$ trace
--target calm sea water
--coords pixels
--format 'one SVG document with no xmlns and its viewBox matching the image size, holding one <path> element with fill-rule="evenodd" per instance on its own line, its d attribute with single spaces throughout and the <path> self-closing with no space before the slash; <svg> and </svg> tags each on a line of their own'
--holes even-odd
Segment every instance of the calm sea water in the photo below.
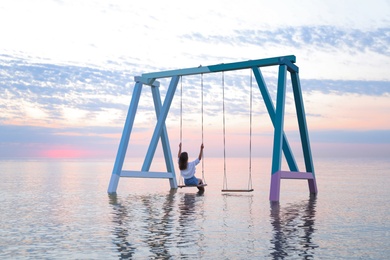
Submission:
<svg viewBox="0 0 390 260">
<path fill-rule="evenodd" d="M 205 177 L 208 184 L 205 194 L 198 194 L 196 188 L 186 188 L 170 191 L 168 180 L 134 179 L 121 179 L 116 197 L 106 193 L 114 161 L 46 161 L 40 160 L 0 161 L 0 225 L 0 259 L 117 259 L 121 258 L 138 259 L 249 259 L 390 259 L 390 161 L 377 159 L 316 159 L 315 164 L 319 195 L 310 198 L 306 180 L 282 180 L 280 203 L 270 203 L 268 199 L 270 180 L 270 159 L 260 158 L 252 161 L 252 174 L 254 193 L 221 193 L 223 181 L 223 159 L 205 159 Z M 247 159 L 229 159 L 227 163 L 228 188 L 247 188 L 249 175 Z M 125 165 L 124 169 L 136 170 L 141 161 L 135 160 Z M 158 162 L 153 167 L 160 169 L 162 164 Z"/>
</svg>

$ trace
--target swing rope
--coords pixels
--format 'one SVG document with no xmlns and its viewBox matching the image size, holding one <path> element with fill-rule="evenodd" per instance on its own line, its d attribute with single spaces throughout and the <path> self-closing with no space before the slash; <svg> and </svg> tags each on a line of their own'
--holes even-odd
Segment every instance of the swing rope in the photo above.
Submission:
<svg viewBox="0 0 390 260">
<path fill-rule="evenodd" d="M 222 95 L 223 103 L 222 101 L 223 111 L 223 147 L 224 165 L 224 173 L 223 186 L 223 190 L 227 190 L 227 183 L 226 164 L 226 134 L 225 115 L 225 91 L 224 76 L 224 72 L 222 72 Z"/>
<path fill-rule="evenodd" d="M 182 80 L 182 76 L 180 76 L 180 142 L 182 145 L 182 139 L 183 133 L 182 135 L 183 129 L 182 119 L 183 103 L 183 91 Z M 183 180 L 184 179 L 180 177 L 179 180 L 179 187 L 184 186 Z"/>
<path fill-rule="evenodd" d="M 204 99 L 203 82 L 203 72 L 201 75 L 201 130 L 202 140 L 202 144 L 204 144 L 204 104 L 203 97 Z M 202 153 L 202 178 L 203 184 L 207 184 L 206 183 L 204 172 L 204 150 Z"/>
<path fill-rule="evenodd" d="M 253 93 L 252 86 L 252 70 L 248 70 L 250 71 L 250 125 L 249 136 L 250 134 L 249 141 L 249 173 L 248 186 L 248 190 L 252 190 L 252 120 L 253 102 L 253 96 L 252 91 Z"/>
<path fill-rule="evenodd" d="M 182 113 L 183 107 L 182 109 L 183 97 L 183 92 L 182 79 L 182 75 L 180 78 L 180 84 L 181 82 L 180 89 L 180 143 L 182 143 L 182 127 L 183 129 L 182 124 Z"/>
</svg>

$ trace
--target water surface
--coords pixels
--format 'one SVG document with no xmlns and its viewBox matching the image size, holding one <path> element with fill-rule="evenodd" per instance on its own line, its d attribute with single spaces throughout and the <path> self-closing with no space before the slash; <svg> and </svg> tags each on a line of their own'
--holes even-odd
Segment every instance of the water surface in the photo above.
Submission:
<svg viewBox="0 0 390 260">
<path fill-rule="evenodd" d="M 319 194 L 315 197 L 309 195 L 306 180 L 282 180 L 280 203 L 270 203 L 268 199 L 270 180 L 270 159 L 260 158 L 254 160 L 252 174 L 254 193 L 221 193 L 223 181 L 222 159 L 207 159 L 205 174 L 208 185 L 204 194 L 199 194 L 196 188 L 170 190 L 168 180 L 122 179 L 119 184 L 117 195 L 107 195 L 107 188 L 113 165 L 113 161 L 59 161 L 26 160 L 20 161 L 4 160 L 0 162 L 1 179 L 0 186 L 1 219 L 0 238 L 0 258 L 99 259 L 131 258 L 136 259 L 178 259 L 182 258 L 227 259 L 388 259 L 390 255 L 390 211 L 388 207 L 390 200 L 390 161 L 375 159 L 322 159 L 315 162 Z M 230 159 L 227 172 L 229 188 L 247 188 L 248 182 L 247 159 Z M 162 168 L 158 163 L 155 168 Z"/>
</svg>

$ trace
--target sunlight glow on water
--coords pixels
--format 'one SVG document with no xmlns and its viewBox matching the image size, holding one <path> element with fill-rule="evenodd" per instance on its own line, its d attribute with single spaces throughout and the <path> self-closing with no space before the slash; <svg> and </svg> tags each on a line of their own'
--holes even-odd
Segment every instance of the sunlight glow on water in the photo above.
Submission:
<svg viewBox="0 0 390 260">
<path fill-rule="evenodd" d="M 307 185 L 304 181 L 282 180 L 280 203 L 270 203 L 268 199 L 269 191 L 268 160 L 262 158 L 258 164 L 265 167 L 254 167 L 253 180 L 254 193 L 221 193 L 222 175 L 217 167 L 208 169 L 207 179 L 208 185 L 204 194 L 199 194 L 195 188 L 187 188 L 169 191 L 169 184 L 164 180 L 124 179 L 120 182 L 117 195 L 108 195 L 106 191 L 114 162 L 46 161 L 0 161 L 2 180 L 0 184 L 1 221 L 0 238 L 0 258 L 63 258 L 114 259 L 123 258 L 146 259 L 178 259 L 182 258 L 227 259 L 336 259 L 386 259 L 390 257 L 389 179 L 390 163 L 385 161 L 357 160 L 322 160 L 316 164 L 319 193 L 317 197 L 309 197 Z M 245 187 L 247 173 L 237 171 L 247 162 L 238 158 L 228 180 L 231 186 Z M 220 165 L 218 159 L 209 165 Z"/>
</svg>

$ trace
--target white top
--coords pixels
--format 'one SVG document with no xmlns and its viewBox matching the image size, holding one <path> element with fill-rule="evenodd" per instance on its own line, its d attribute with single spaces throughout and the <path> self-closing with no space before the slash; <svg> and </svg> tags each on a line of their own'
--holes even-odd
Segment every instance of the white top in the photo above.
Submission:
<svg viewBox="0 0 390 260">
<path fill-rule="evenodd" d="M 196 165 L 198 165 L 200 161 L 199 158 L 196 158 L 194 161 L 190 162 L 188 162 L 187 167 L 185 170 L 181 170 L 181 175 L 184 179 L 188 179 L 194 176 L 196 171 Z"/>
</svg>

